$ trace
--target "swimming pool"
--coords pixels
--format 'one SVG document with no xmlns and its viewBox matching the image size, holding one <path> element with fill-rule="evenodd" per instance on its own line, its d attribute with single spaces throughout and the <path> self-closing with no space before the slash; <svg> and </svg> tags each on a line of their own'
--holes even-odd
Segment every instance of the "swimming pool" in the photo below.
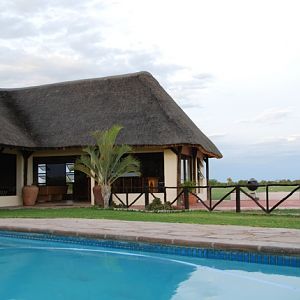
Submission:
<svg viewBox="0 0 300 300">
<path fill-rule="evenodd" d="M 190 255 L 179 255 L 164 253 L 155 253 L 150 246 L 143 251 L 133 250 L 132 243 L 121 242 L 103 243 L 105 247 L 98 241 L 61 237 L 52 237 L 48 235 L 8 233 L 0 233 L 0 299 L 28 299 L 32 300 L 39 299 L 75 299 L 131 299 L 173 299 L 244 299 L 300 299 L 300 268 L 270 265 L 194 257 Z"/>
</svg>

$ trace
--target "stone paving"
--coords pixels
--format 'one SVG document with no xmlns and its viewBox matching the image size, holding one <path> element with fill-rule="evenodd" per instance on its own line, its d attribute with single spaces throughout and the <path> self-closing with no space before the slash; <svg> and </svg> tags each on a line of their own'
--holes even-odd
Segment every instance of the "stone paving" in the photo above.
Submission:
<svg viewBox="0 0 300 300">
<path fill-rule="evenodd" d="M 152 222 L 127 221 L 96 219 L 20 219 L 6 218 L 0 220 L 0 230 L 9 230 L 31 232 L 40 232 L 64 235 L 83 236 L 104 239 L 135 241 L 201 247 L 219 249 L 255 251 L 300 256 L 300 230 L 296 229 L 268 228 L 239 226 L 187 224 Z"/>
</svg>

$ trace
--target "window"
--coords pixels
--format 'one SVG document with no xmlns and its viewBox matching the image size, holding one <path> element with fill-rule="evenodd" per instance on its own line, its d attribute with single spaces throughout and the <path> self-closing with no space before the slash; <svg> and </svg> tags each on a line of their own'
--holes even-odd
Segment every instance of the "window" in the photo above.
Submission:
<svg viewBox="0 0 300 300">
<path fill-rule="evenodd" d="M 38 164 L 38 185 L 46 185 L 46 164 Z"/>
<path fill-rule="evenodd" d="M 193 178 L 192 177 L 191 171 L 192 173 L 191 162 L 192 162 L 191 157 L 183 155 L 181 159 L 181 183 L 186 182 L 184 181 L 189 181 Z"/>
<path fill-rule="evenodd" d="M 37 166 L 37 179 L 38 185 L 61 186 L 68 184 L 74 183 L 75 178 L 74 173 L 74 163 L 38 163 Z"/>
<path fill-rule="evenodd" d="M 74 183 L 74 163 L 66 163 L 66 181 L 67 185 L 69 183 Z"/>
</svg>

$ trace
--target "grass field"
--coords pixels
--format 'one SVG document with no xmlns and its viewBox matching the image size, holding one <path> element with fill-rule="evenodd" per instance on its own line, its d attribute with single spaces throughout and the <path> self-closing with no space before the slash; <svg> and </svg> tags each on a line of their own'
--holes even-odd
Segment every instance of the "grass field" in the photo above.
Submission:
<svg viewBox="0 0 300 300">
<path fill-rule="evenodd" d="M 12 210 L 4 209 L 0 209 L 0 218 L 76 218 L 99 219 L 111 219 L 116 220 L 139 221 L 166 222 L 203 224 L 236 225 L 260 227 L 293 228 L 300 229 L 300 210 L 288 210 L 275 212 L 270 215 L 263 214 L 262 212 L 245 212 L 241 213 L 227 212 L 217 212 L 195 211 L 182 212 L 164 213 L 153 213 L 138 211 L 130 211 L 106 210 L 95 208 L 60 208 L 58 209 L 16 209 Z"/>
<path fill-rule="evenodd" d="M 212 199 L 215 200 L 219 200 L 231 190 L 234 188 L 228 188 L 224 187 L 226 188 L 212 188 Z M 269 192 L 290 192 L 295 189 L 295 186 L 273 186 L 269 187 Z M 261 192 L 265 193 L 266 192 L 266 188 L 264 187 L 260 187 L 255 191 L 257 192 Z M 242 188 L 248 193 L 251 191 L 246 188 Z M 230 195 L 226 197 L 226 201 L 230 199 Z"/>
</svg>

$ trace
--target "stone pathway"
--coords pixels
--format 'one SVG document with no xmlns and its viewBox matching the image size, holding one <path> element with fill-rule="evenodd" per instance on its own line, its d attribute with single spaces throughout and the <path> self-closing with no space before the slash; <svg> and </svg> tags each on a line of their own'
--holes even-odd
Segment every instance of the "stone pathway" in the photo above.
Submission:
<svg viewBox="0 0 300 300">
<path fill-rule="evenodd" d="M 294 229 L 268 228 L 221 225 L 210 225 L 188 224 L 153 222 L 121 221 L 116 220 L 82 219 L 18 219 L 6 218 L 8 219 L 0 219 L 0 230 L 9 230 L 31 232 L 40 232 L 64 235 L 83 236 L 104 239 L 135 241 L 179 245 L 234 250 L 245 250 L 283 254 L 291 254 L 300 256 L 300 230 Z"/>
</svg>

